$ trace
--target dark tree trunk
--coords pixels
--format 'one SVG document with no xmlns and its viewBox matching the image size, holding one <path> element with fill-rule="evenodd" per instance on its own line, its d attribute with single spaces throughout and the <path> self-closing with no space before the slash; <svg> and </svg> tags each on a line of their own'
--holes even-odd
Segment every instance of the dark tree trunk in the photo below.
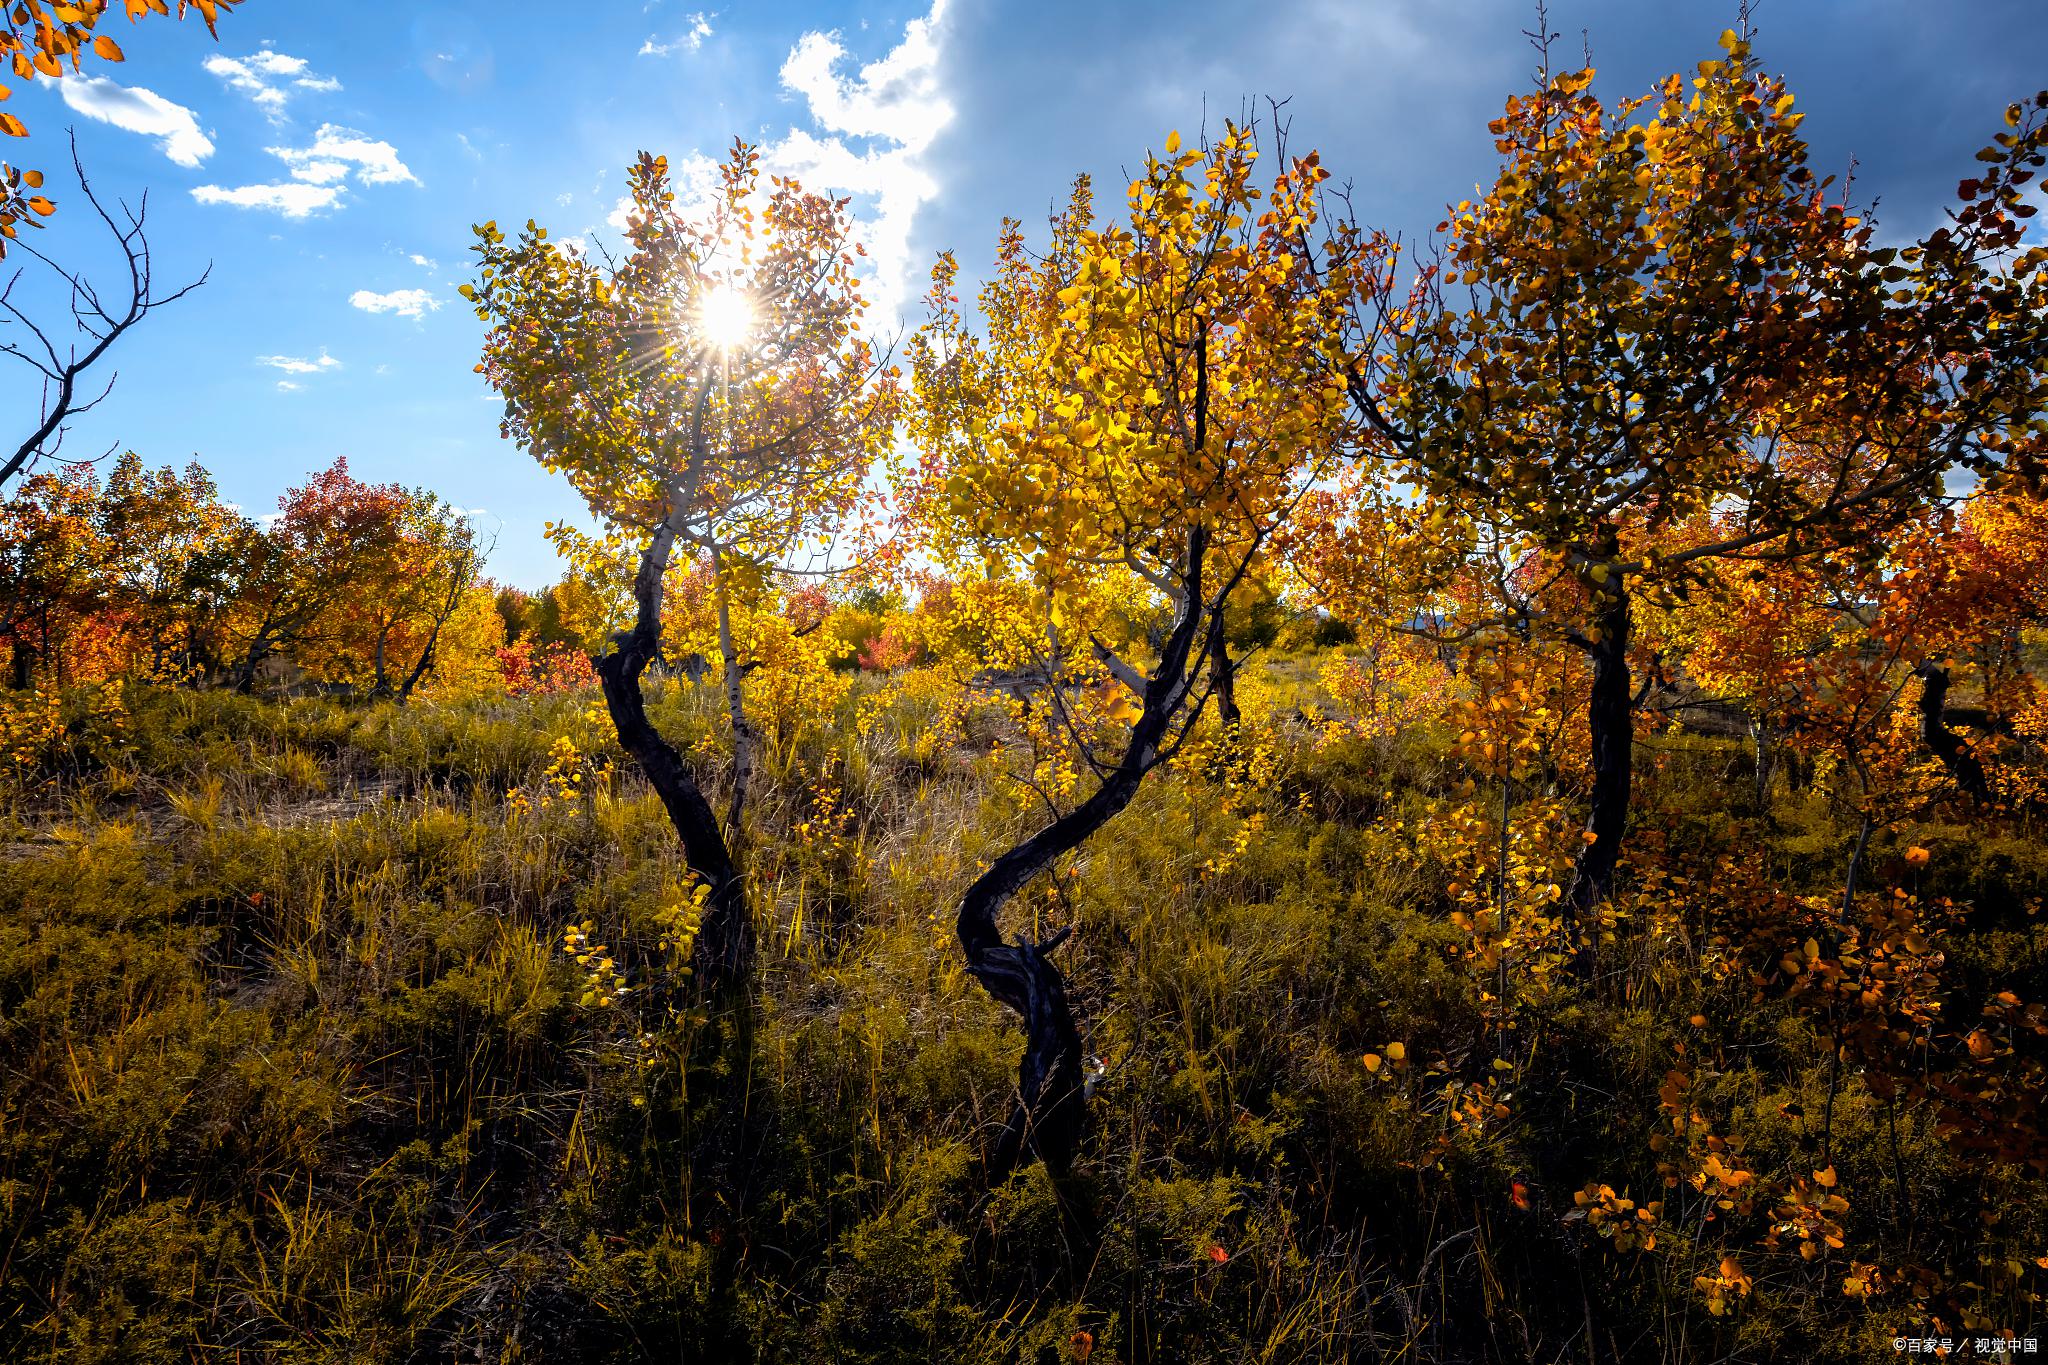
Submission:
<svg viewBox="0 0 2048 1365">
<path fill-rule="evenodd" d="M 253 693 L 255 678 L 262 661 L 267 655 L 267 651 L 260 652 L 253 649 L 235 671 L 233 689 L 237 694 L 248 695 Z"/>
<path fill-rule="evenodd" d="M 1573 919 L 1585 914 L 1611 894 L 1628 817 L 1632 783 L 1632 734 L 1633 714 L 1628 656 L 1630 607 L 1627 591 L 1617 574 L 1601 587 L 1593 624 L 1597 633 L 1584 643 L 1594 665 L 1588 708 L 1593 780 L 1586 832 L 1592 837 L 1578 857 L 1565 910 Z"/>
<path fill-rule="evenodd" d="M 1235 692 L 1236 663 L 1230 656 L 1223 629 L 1221 609 L 1209 633 L 1208 665 L 1210 680 L 1218 708 L 1218 718 L 1227 735 L 1241 730 L 1241 714 Z"/>
<path fill-rule="evenodd" d="M 34 650 L 23 641 L 18 640 L 13 643 L 11 665 L 13 691 L 24 691 L 33 684 Z"/>
<path fill-rule="evenodd" d="M 661 577 L 666 568 L 670 538 L 665 529 L 643 556 L 634 587 L 638 610 L 635 628 L 618 636 L 618 649 L 595 661 L 608 709 L 621 746 L 631 755 L 655 790 L 682 842 L 688 864 L 712 888 L 693 951 L 693 969 L 700 986 L 715 995 L 742 988 L 750 975 L 754 942 L 743 882 L 713 810 L 685 761 L 648 719 L 639 680 L 659 651 Z"/>
<path fill-rule="evenodd" d="M 996 916 L 1016 893 L 1122 811 L 1135 796 L 1145 774 L 1159 761 L 1159 748 L 1173 719 L 1181 710 L 1201 655 L 1196 642 L 1206 616 L 1200 584 L 1208 536 L 1198 529 L 1190 534 L 1182 604 L 1144 691 L 1142 709 L 1121 759 L 1086 801 L 997 858 L 964 894 L 955 926 L 971 972 L 990 994 L 1023 1018 L 1028 1046 L 1019 1067 L 1018 1098 L 988 1164 L 991 1183 L 1001 1180 L 1029 1154 L 1039 1157 L 1056 1173 L 1068 1168 L 1077 1153 L 1084 1125 L 1081 1041 L 1060 971 L 1050 962 L 1050 954 L 1068 935 L 1066 928 L 1037 944 L 1021 936 L 1013 943 L 1004 943 Z M 1211 621 L 1211 636 L 1221 635 Z"/>
<path fill-rule="evenodd" d="M 1923 683 L 1918 709 L 1922 739 L 1962 790 L 1978 800 L 1987 800 L 1991 794 L 1983 766 L 1959 735 L 1948 728 L 1945 716 L 1945 704 L 1950 685 L 1948 669 L 1931 663 L 1923 663 L 1914 670 Z"/>
<path fill-rule="evenodd" d="M 722 558 L 714 548 L 712 559 L 714 577 L 713 586 L 718 637 L 723 664 L 724 695 L 733 736 L 734 765 L 727 823 L 737 840 L 741 832 L 741 819 L 755 768 L 759 738 L 744 709 L 743 680 L 748 667 L 739 659 L 731 621 L 729 594 L 723 573 Z"/>
<path fill-rule="evenodd" d="M 1762 718 L 1752 718 L 1750 728 L 1754 746 L 1753 797 L 1755 807 L 1759 813 L 1767 810 L 1773 766 L 1773 756 L 1770 725 Z"/>
<path fill-rule="evenodd" d="M 396 691 L 396 702 L 401 708 L 407 704 L 411 694 L 432 668 L 442 622 L 437 621 L 418 659 Z"/>
<path fill-rule="evenodd" d="M 440 634 L 459 609 L 476 567 L 476 555 L 465 553 L 454 565 L 448 583 L 448 588 L 434 617 L 428 638 L 420 655 L 397 690 L 396 701 L 401 707 L 406 705 L 412 692 L 434 668 Z"/>
</svg>

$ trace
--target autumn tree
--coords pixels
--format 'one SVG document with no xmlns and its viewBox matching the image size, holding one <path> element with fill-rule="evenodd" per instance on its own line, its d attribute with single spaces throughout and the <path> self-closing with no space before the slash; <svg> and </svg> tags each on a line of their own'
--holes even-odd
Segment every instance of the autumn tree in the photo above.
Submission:
<svg viewBox="0 0 2048 1365">
<path fill-rule="evenodd" d="M 1364 441 L 1411 508 L 1419 532 L 1403 562 L 1423 585 L 1461 580 L 1485 587 L 1488 600 L 1460 611 L 1441 633 L 1459 637 L 1503 626 L 1567 641 L 1592 661 L 1588 712 L 1592 779 L 1586 837 L 1567 900 L 1581 914 L 1610 892 L 1627 822 L 1632 778 L 1634 603 L 1661 601 L 1707 579 L 1827 556 L 1869 559 L 1958 472 L 1994 478 L 2037 468 L 2048 392 L 2048 248 L 2025 243 L 2023 188 L 2043 162 L 2045 93 L 2005 112 L 2008 129 L 1981 153 L 1948 224 L 1904 249 L 1875 245 L 1872 222 L 1835 199 L 1810 168 L 1790 92 L 1757 69 L 1747 37 L 1725 33 L 1724 56 L 1609 109 L 1587 91 L 1593 71 L 1549 72 L 1490 126 L 1506 162 L 1489 192 L 1452 210 L 1440 255 L 1425 264 L 1412 294 L 1396 292 L 1391 258 L 1358 275 L 1347 378 Z M 1337 240 L 1360 256 L 1357 233 Z"/>
<path fill-rule="evenodd" d="M 232 551 L 241 517 L 222 501 L 212 476 L 194 460 L 183 472 L 146 466 L 134 452 L 126 452 L 114 466 L 98 499 L 103 551 L 99 574 L 111 597 L 126 612 L 134 657 L 129 668 L 140 676 L 167 681 L 192 679 L 218 662 L 218 627 L 234 590 Z"/>
<path fill-rule="evenodd" d="M 42 471 L 21 482 L 0 505 L 0 603 L 0 636 L 11 648 L 11 685 L 18 690 L 30 687 L 40 672 L 59 682 L 65 680 L 63 645 L 103 601 L 97 570 L 104 555 L 103 527 L 98 512 L 98 489 L 90 470 Z"/>
<path fill-rule="evenodd" d="M 1703 689 L 1743 706 L 1756 720 L 1759 805 L 1771 770 L 1765 736 L 1840 771 L 1855 788 L 1857 815 L 1883 822 L 1912 814 L 1941 791 L 1940 775 L 1978 802 L 1992 797 L 1992 782 L 1976 747 L 1955 729 L 1947 703 L 1954 668 L 1974 673 L 1983 700 L 1977 723 L 1987 735 L 2010 730 L 2013 716 L 2033 702 L 2037 685 L 2024 666 L 2024 632 L 2048 618 L 2048 588 L 2043 585 L 2038 556 L 2048 524 L 2041 501 L 2015 481 L 1999 488 L 1974 488 L 1956 508 L 1938 505 L 1892 534 L 1885 558 L 1872 564 L 1843 564 L 1816 557 L 1762 575 L 1701 587 L 1674 610 L 1656 614 L 1648 624 Z"/>
<path fill-rule="evenodd" d="M 711 889 L 693 954 L 700 983 L 726 989 L 746 980 L 753 933 L 737 844 L 759 741 L 746 702 L 747 664 L 732 622 L 737 590 L 830 537 L 860 501 L 864 476 L 889 436 L 894 388 L 884 363 L 866 339 L 848 202 L 805 192 L 791 180 L 761 178 L 756 150 L 736 141 L 708 205 L 677 205 L 666 159 L 644 154 L 630 171 L 632 206 L 622 260 L 602 260 L 562 249 L 533 224 L 512 240 L 490 223 L 479 229 L 479 278 L 463 290 L 490 329 L 480 369 L 506 401 L 503 430 L 550 470 L 566 475 L 604 531 L 595 542 L 557 526 L 555 539 L 578 561 L 632 554 L 634 619 L 597 666 L 619 741 L 659 792 L 692 867 Z M 648 720 L 640 680 L 664 649 L 666 584 L 672 567 L 701 556 L 707 563 L 733 757 L 730 795 L 722 822 L 697 771 Z"/>
<path fill-rule="evenodd" d="M 469 517 L 434 494 L 422 489 L 383 489 L 374 493 L 386 499 L 391 517 L 363 540 L 350 568 L 351 591 L 333 603 L 296 663 L 323 679 L 350 684 L 373 696 L 392 697 L 402 706 L 438 665 L 444 632 L 479 584 L 487 546 L 479 540 Z"/>
<path fill-rule="evenodd" d="M 247 520 L 236 531 L 233 554 L 234 589 L 224 631 L 227 643 L 224 655 L 231 681 L 239 691 L 252 691 L 263 663 L 300 647 L 319 647 L 338 626 L 337 609 L 351 598 L 369 567 L 399 536 L 406 494 L 397 485 L 367 485 L 349 474 L 345 458 L 279 497 L 279 510 L 266 527 Z"/>
<path fill-rule="evenodd" d="M 952 257 L 935 268 L 930 319 L 912 342 L 916 396 L 910 430 L 921 461 L 905 492 L 930 554 L 953 574 L 956 615 L 983 582 L 981 635 L 991 660 L 1028 679 L 1014 708 L 1020 778 L 1047 808 L 1048 822 L 993 860 L 962 895 L 955 927 L 971 973 L 1026 1026 L 1016 1105 L 995 1144 L 989 1167 L 998 1176 L 1030 1153 L 1061 1169 L 1074 1157 L 1082 1128 L 1080 1035 L 1052 954 L 1072 929 L 1005 941 L 998 919 L 1006 904 L 1130 804 L 1145 776 L 1182 751 L 1213 692 L 1203 673 L 1224 632 L 1223 607 L 1335 449 L 1344 396 L 1322 355 L 1341 293 L 1309 278 L 1304 260 L 1289 249 L 1290 227 L 1314 216 L 1308 194 L 1324 174 L 1312 156 L 1288 164 L 1264 194 L 1251 177 L 1259 149 L 1252 129 L 1232 126 L 1211 147 L 1182 149 L 1177 134 L 1129 187 L 1125 217 L 1098 223 L 1085 177 L 1053 226 L 1049 251 L 1035 257 L 1016 222 L 1005 223 L 975 331 L 957 305 Z M 1157 639 L 1119 653 L 1109 620 L 1133 601 L 1147 602 L 1165 621 Z"/>
</svg>

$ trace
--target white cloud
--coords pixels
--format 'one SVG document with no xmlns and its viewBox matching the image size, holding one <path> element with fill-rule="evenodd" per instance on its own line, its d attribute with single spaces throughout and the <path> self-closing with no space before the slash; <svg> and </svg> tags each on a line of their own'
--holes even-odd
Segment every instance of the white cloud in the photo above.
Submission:
<svg viewBox="0 0 2048 1365">
<path fill-rule="evenodd" d="M 414 288 L 381 293 L 360 289 L 350 296 L 351 305 L 361 310 L 372 313 L 393 313 L 403 317 L 421 318 L 425 312 L 437 310 L 443 304 L 426 289 Z"/>
<path fill-rule="evenodd" d="M 932 0 L 929 13 L 908 23 L 896 48 L 852 74 L 840 71 L 847 52 L 837 32 L 808 32 L 791 48 L 780 72 L 784 88 L 805 100 L 813 130 L 793 129 L 759 148 L 764 172 L 795 178 L 806 190 L 853 195 L 857 235 L 869 253 L 861 276 L 871 315 L 885 326 L 900 318 L 911 276 L 911 234 L 919 209 L 939 195 L 940 186 L 925 162 L 925 153 L 956 112 L 940 81 L 943 23 L 950 0 Z M 676 211 L 688 217 L 709 209 L 719 188 L 719 164 L 699 154 L 670 161 Z M 615 232 L 627 231 L 631 196 L 620 196 L 604 220 Z"/>
<path fill-rule="evenodd" d="M 353 170 L 358 182 L 368 184 L 417 183 L 417 179 L 399 158 L 391 144 L 335 124 L 322 124 L 317 130 L 313 144 L 305 148 L 271 147 L 266 150 L 286 162 L 294 179 L 313 184 L 331 184 L 342 180 Z"/>
<path fill-rule="evenodd" d="M 307 183 L 318 184 L 329 184 L 345 180 L 350 170 L 346 163 L 324 160 L 300 162 L 291 166 L 288 171 L 294 179 Z"/>
<path fill-rule="evenodd" d="M 290 392 L 299 391 L 304 386 L 290 380 L 278 380 L 276 387 L 281 392 Z"/>
<path fill-rule="evenodd" d="M 684 15 L 688 27 L 674 38 L 662 41 L 653 36 L 647 38 L 637 55 L 644 56 L 664 57 L 676 52 L 693 53 L 700 49 L 705 39 L 714 33 L 708 19 L 715 16 L 699 11 Z"/>
<path fill-rule="evenodd" d="M 201 129 L 194 112 L 147 89 L 124 87 L 109 79 L 75 74 L 54 82 L 68 107 L 83 115 L 128 131 L 158 138 L 161 151 L 178 166 L 196 167 L 214 151 L 214 144 Z"/>
<path fill-rule="evenodd" d="M 414 264 L 423 268 L 431 270 L 438 269 L 438 262 L 419 253 L 409 253 L 409 260 Z"/>
<path fill-rule="evenodd" d="M 862 68 L 857 79 L 839 75 L 836 69 L 846 52 L 836 33 L 806 32 L 781 67 L 784 86 L 806 97 L 814 120 L 833 133 L 890 140 L 911 154 L 923 151 L 955 112 L 938 87 L 939 46 L 934 30 L 942 19 L 946 0 L 935 0 L 930 15 L 908 22 L 902 43 L 885 57 Z"/>
<path fill-rule="evenodd" d="M 247 96 L 274 120 L 281 120 L 290 97 L 297 90 L 330 93 L 342 89 L 339 80 L 310 73 L 306 60 L 266 49 L 239 59 L 220 54 L 209 55 L 203 63 L 204 69 L 223 80 L 230 88 Z"/>
<path fill-rule="evenodd" d="M 340 368 L 342 363 L 333 357 L 323 348 L 319 356 L 315 359 L 278 355 L 256 357 L 255 363 L 272 367 L 289 374 L 301 375 L 318 373 L 329 370 Z"/>
<path fill-rule="evenodd" d="M 572 235 L 549 239 L 551 243 L 560 254 L 572 258 L 581 258 L 587 254 L 588 247 L 587 238 L 580 236 Z"/>
<path fill-rule="evenodd" d="M 339 186 L 323 186 L 301 183 L 247 185 L 230 189 L 212 185 L 195 186 L 191 194 L 202 204 L 222 204 L 240 208 L 263 209 L 278 212 L 289 218 L 303 218 L 315 211 L 333 207 L 344 193 Z"/>
<path fill-rule="evenodd" d="M 194 188 L 193 195 L 200 202 L 271 210 L 292 218 L 304 218 L 314 211 L 339 206 L 345 194 L 344 182 L 352 175 L 359 184 L 419 183 L 390 144 L 332 123 L 319 126 L 312 144 L 306 148 L 272 147 L 267 150 L 285 162 L 293 183 L 252 185 L 229 189 L 211 185 Z"/>
<path fill-rule="evenodd" d="M 910 274 L 910 233 L 920 207 L 937 196 L 940 185 L 923 164 L 923 154 L 955 114 L 939 80 L 941 26 L 949 0 L 933 0 L 930 13 L 906 24 L 902 41 L 889 54 L 848 76 L 838 71 L 846 52 L 837 33 L 808 32 L 791 49 L 780 73 L 785 88 L 804 97 L 817 132 L 794 129 L 761 147 L 761 165 L 767 173 L 793 177 L 808 190 L 856 196 L 857 233 L 870 255 L 862 283 L 874 316 L 885 323 L 900 316 Z M 670 163 L 677 211 L 689 215 L 707 210 L 719 185 L 719 164 L 699 154 Z M 622 195 L 604 221 L 616 231 L 625 232 L 633 203 Z"/>
<path fill-rule="evenodd" d="M 877 318 L 894 319 L 903 305 L 910 272 L 910 235 L 918 210 L 940 192 L 937 181 L 923 165 L 922 156 L 956 112 L 939 81 L 941 27 L 948 0 L 934 0 L 929 15 L 908 22 L 900 45 L 881 59 L 862 67 L 855 78 L 837 70 L 846 52 L 836 33 L 806 32 L 791 51 L 780 72 L 785 87 L 805 97 L 811 116 L 826 136 L 795 130 L 761 150 L 765 170 L 797 178 L 807 189 L 847 193 L 872 199 L 872 210 L 861 213 L 861 236 L 873 262 L 872 277 L 864 282 Z M 870 145 L 857 151 L 848 139 L 865 139 Z"/>
</svg>

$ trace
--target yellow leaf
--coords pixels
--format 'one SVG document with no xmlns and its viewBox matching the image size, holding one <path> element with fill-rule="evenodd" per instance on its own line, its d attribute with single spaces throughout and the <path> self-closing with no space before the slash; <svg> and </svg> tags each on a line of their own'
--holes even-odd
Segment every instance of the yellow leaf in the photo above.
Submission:
<svg viewBox="0 0 2048 1365">
<path fill-rule="evenodd" d="M 124 55 L 116 42 L 108 36 L 100 35 L 93 38 L 92 47 L 95 54 L 106 61 L 121 63 L 124 59 Z"/>
<path fill-rule="evenodd" d="M 1180 133 L 1176 130 L 1169 132 L 1163 148 L 1168 155 L 1173 155 L 1179 152 L 1181 145 Z"/>
</svg>

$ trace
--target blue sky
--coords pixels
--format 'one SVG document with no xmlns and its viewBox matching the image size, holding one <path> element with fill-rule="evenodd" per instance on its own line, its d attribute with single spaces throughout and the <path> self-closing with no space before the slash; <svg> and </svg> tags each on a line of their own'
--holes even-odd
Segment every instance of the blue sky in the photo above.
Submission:
<svg viewBox="0 0 2048 1365">
<path fill-rule="evenodd" d="M 1257 5 L 1129 0 L 931 0 L 905 5 L 500 0 L 426 5 L 247 0 L 211 41 L 200 23 L 112 24 L 130 60 L 18 91 L 9 107 L 34 133 L 9 159 L 48 170 L 61 212 L 37 245 L 89 271 L 108 257 L 61 165 L 68 126 L 103 197 L 134 198 L 147 188 L 160 278 L 181 280 L 212 264 L 209 284 L 122 341 L 115 395 L 79 423 L 67 454 L 121 444 L 160 464 L 200 457 L 232 499 L 259 513 L 306 473 L 344 454 L 359 477 L 431 486 L 497 533 L 496 576 L 532 588 L 557 576 L 541 524 L 579 511 L 574 495 L 497 434 L 498 407 L 473 371 L 482 328 L 454 294 L 467 275 L 471 223 L 538 219 L 557 236 L 608 237 L 627 162 L 644 147 L 684 168 L 741 135 L 763 144 L 771 168 L 857 199 L 886 299 L 915 296 L 934 250 L 954 247 L 971 276 L 988 261 L 1000 215 L 1039 220 L 1081 170 L 1113 188 L 1171 128 L 1190 134 L 1257 97 L 1287 97 L 1296 146 L 1318 146 L 1369 224 L 1421 235 L 1494 167 L 1486 121 L 1529 77 L 1534 6 L 1497 0 L 1269 0 Z M 1768 0 L 1756 7 L 1763 63 L 1790 78 L 1821 168 L 1847 170 L 1889 237 L 1931 228 L 2008 103 L 2048 84 L 2048 5 L 2038 0 Z M 1548 22 L 1568 57 L 1590 42 L 1601 94 L 1616 98 L 1708 56 L 1736 8 L 1700 0 L 1552 0 Z M 0 374 L 16 413 L 35 402 L 23 375 Z"/>
</svg>

